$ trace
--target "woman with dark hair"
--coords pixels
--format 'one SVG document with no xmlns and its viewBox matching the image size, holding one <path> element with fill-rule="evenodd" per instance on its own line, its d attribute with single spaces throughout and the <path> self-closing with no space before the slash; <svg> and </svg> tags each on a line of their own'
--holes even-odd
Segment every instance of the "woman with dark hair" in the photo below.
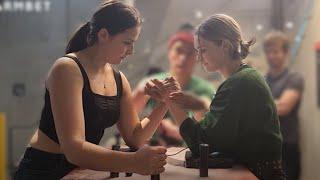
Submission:
<svg viewBox="0 0 320 180">
<path fill-rule="evenodd" d="M 199 145 L 203 143 L 210 145 L 211 152 L 215 151 L 227 154 L 236 160 L 236 162 L 247 167 L 253 174 L 261 180 L 281 180 L 285 179 L 281 164 L 281 152 L 282 140 L 276 108 L 270 90 L 263 77 L 254 69 L 243 62 L 249 53 L 249 48 L 254 42 L 254 40 L 244 42 L 239 24 L 232 17 L 222 14 L 217 14 L 210 17 L 197 28 L 195 46 L 197 50 L 199 60 L 208 72 L 220 72 L 226 79 L 219 87 L 211 103 L 210 108 L 203 119 L 198 122 L 193 118 L 189 118 L 179 102 L 183 100 L 183 96 L 181 91 L 172 93 L 169 97 L 169 108 L 179 126 L 180 133 L 194 156 L 199 156 Z M 162 87 L 161 83 L 156 86 Z"/>
<path fill-rule="evenodd" d="M 145 175 L 152 174 L 158 174 L 164 171 L 166 149 L 162 147 L 153 147 L 143 146 L 147 139 L 151 137 L 167 111 L 166 103 L 159 102 L 148 117 L 140 121 L 133 107 L 130 86 L 125 76 L 112 68 L 110 64 L 118 64 L 133 52 L 133 46 L 139 35 L 141 26 L 141 18 L 138 11 L 134 8 L 117 1 L 106 1 L 93 15 L 91 20 L 78 29 L 68 44 L 65 56 L 58 59 L 54 64 L 48 74 L 46 81 L 45 104 L 41 116 L 39 128 L 33 136 L 16 173 L 15 179 L 60 179 L 75 168 L 78 167 L 96 170 L 118 172 L 131 172 Z M 138 149 L 137 152 L 129 153 L 114 151 L 98 146 L 105 129 L 116 124 L 126 143 L 131 147 Z"/>
</svg>

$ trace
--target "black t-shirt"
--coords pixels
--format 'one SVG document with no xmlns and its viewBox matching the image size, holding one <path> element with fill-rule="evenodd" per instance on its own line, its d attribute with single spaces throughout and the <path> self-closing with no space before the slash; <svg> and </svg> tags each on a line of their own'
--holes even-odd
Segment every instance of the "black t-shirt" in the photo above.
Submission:
<svg viewBox="0 0 320 180">
<path fill-rule="evenodd" d="M 275 99 L 279 99 L 282 94 L 285 90 L 292 89 L 297 91 L 301 94 L 303 93 L 304 85 L 304 80 L 301 74 L 292 71 L 288 69 L 285 69 L 279 76 L 275 77 L 273 77 L 269 74 L 266 75 L 266 80 L 271 89 L 272 94 L 274 98 Z M 281 132 L 282 132 L 283 138 L 284 143 L 294 144 L 298 144 L 299 136 L 299 119 L 298 112 L 300 105 L 301 101 L 301 97 L 298 102 L 289 114 L 285 116 L 279 116 Z"/>
</svg>

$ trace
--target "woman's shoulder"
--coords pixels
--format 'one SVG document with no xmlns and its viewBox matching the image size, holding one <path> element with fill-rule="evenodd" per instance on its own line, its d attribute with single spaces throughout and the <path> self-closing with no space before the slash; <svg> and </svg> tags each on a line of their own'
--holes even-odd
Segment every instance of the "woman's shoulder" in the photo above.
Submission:
<svg viewBox="0 0 320 180">
<path fill-rule="evenodd" d="M 240 71 L 236 73 L 230 78 L 232 82 L 233 81 L 238 81 L 244 83 L 258 83 L 263 82 L 265 79 L 261 73 L 256 70 L 256 69 L 252 67 L 247 65 L 246 67 L 241 69 Z"/>
<path fill-rule="evenodd" d="M 73 80 L 78 80 L 82 79 L 81 72 L 76 62 L 66 57 L 60 57 L 62 58 L 58 58 L 51 67 L 50 69 L 47 78 L 47 82 L 49 86 L 52 82 L 61 81 L 70 81 L 71 83 L 75 81 Z"/>
<path fill-rule="evenodd" d="M 49 72 L 49 76 L 65 76 L 66 78 L 69 76 L 77 76 L 81 75 L 81 71 L 80 71 L 79 67 L 76 62 L 67 57 L 62 57 L 58 59 L 57 59 L 52 66 Z"/>
<path fill-rule="evenodd" d="M 267 85 L 263 76 L 263 75 L 254 68 L 248 66 L 242 69 L 238 72 L 233 75 L 228 79 L 225 81 L 224 86 L 231 87 L 237 91 L 245 90 L 246 91 L 252 91 L 264 89 L 267 89 Z"/>
</svg>

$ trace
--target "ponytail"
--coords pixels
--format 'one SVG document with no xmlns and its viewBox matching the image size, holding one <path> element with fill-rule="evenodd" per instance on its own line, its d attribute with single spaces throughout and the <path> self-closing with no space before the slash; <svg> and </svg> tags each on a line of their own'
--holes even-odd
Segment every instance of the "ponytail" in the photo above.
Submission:
<svg viewBox="0 0 320 180">
<path fill-rule="evenodd" d="M 255 45 L 256 39 L 254 38 L 249 41 L 240 41 L 240 50 L 239 55 L 240 59 L 245 59 L 248 55 L 250 52 L 250 45 L 251 47 L 254 43 Z"/>
<path fill-rule="evenodd" d="M 90 33 L 90 22 L 88 22 L 78 28 L 72 37 L 69 41 L 65 51 L 66 54 L 73 52 L 76 52 L 84 49 L 88 47 L 88 42 L 87 42 L 89 31 Z"/>
</svg>

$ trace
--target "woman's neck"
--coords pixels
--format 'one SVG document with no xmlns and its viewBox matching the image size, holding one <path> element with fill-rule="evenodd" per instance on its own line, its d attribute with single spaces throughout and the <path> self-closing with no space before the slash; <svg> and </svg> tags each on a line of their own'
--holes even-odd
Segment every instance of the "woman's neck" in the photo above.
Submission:
<svg viewBox="0 0 320 180">
<path fill-rule="evenodd" d="M 81 57 L 79 58 L 82 59 L 85 64 L 91 69 L 94 71 L 99 72 L 99 71 L 103 71 L 107 63 L 108 65 L 107 59 L 106 61 L 105 55 L 99 54 L 99 51 L 96 46 L 92 46 L 78 52 L 77 55 Z"/>
<path fill-rule="evenodd" d="M 233 74 L 238 71 L 241 66 L 244 63 L 240 60 L 235 60 L 229 59 L 224 61 L 227 62 L 224 65 L 220 70 L 220 72 L 226 79 L 230 77 Z"/>
</svg>

